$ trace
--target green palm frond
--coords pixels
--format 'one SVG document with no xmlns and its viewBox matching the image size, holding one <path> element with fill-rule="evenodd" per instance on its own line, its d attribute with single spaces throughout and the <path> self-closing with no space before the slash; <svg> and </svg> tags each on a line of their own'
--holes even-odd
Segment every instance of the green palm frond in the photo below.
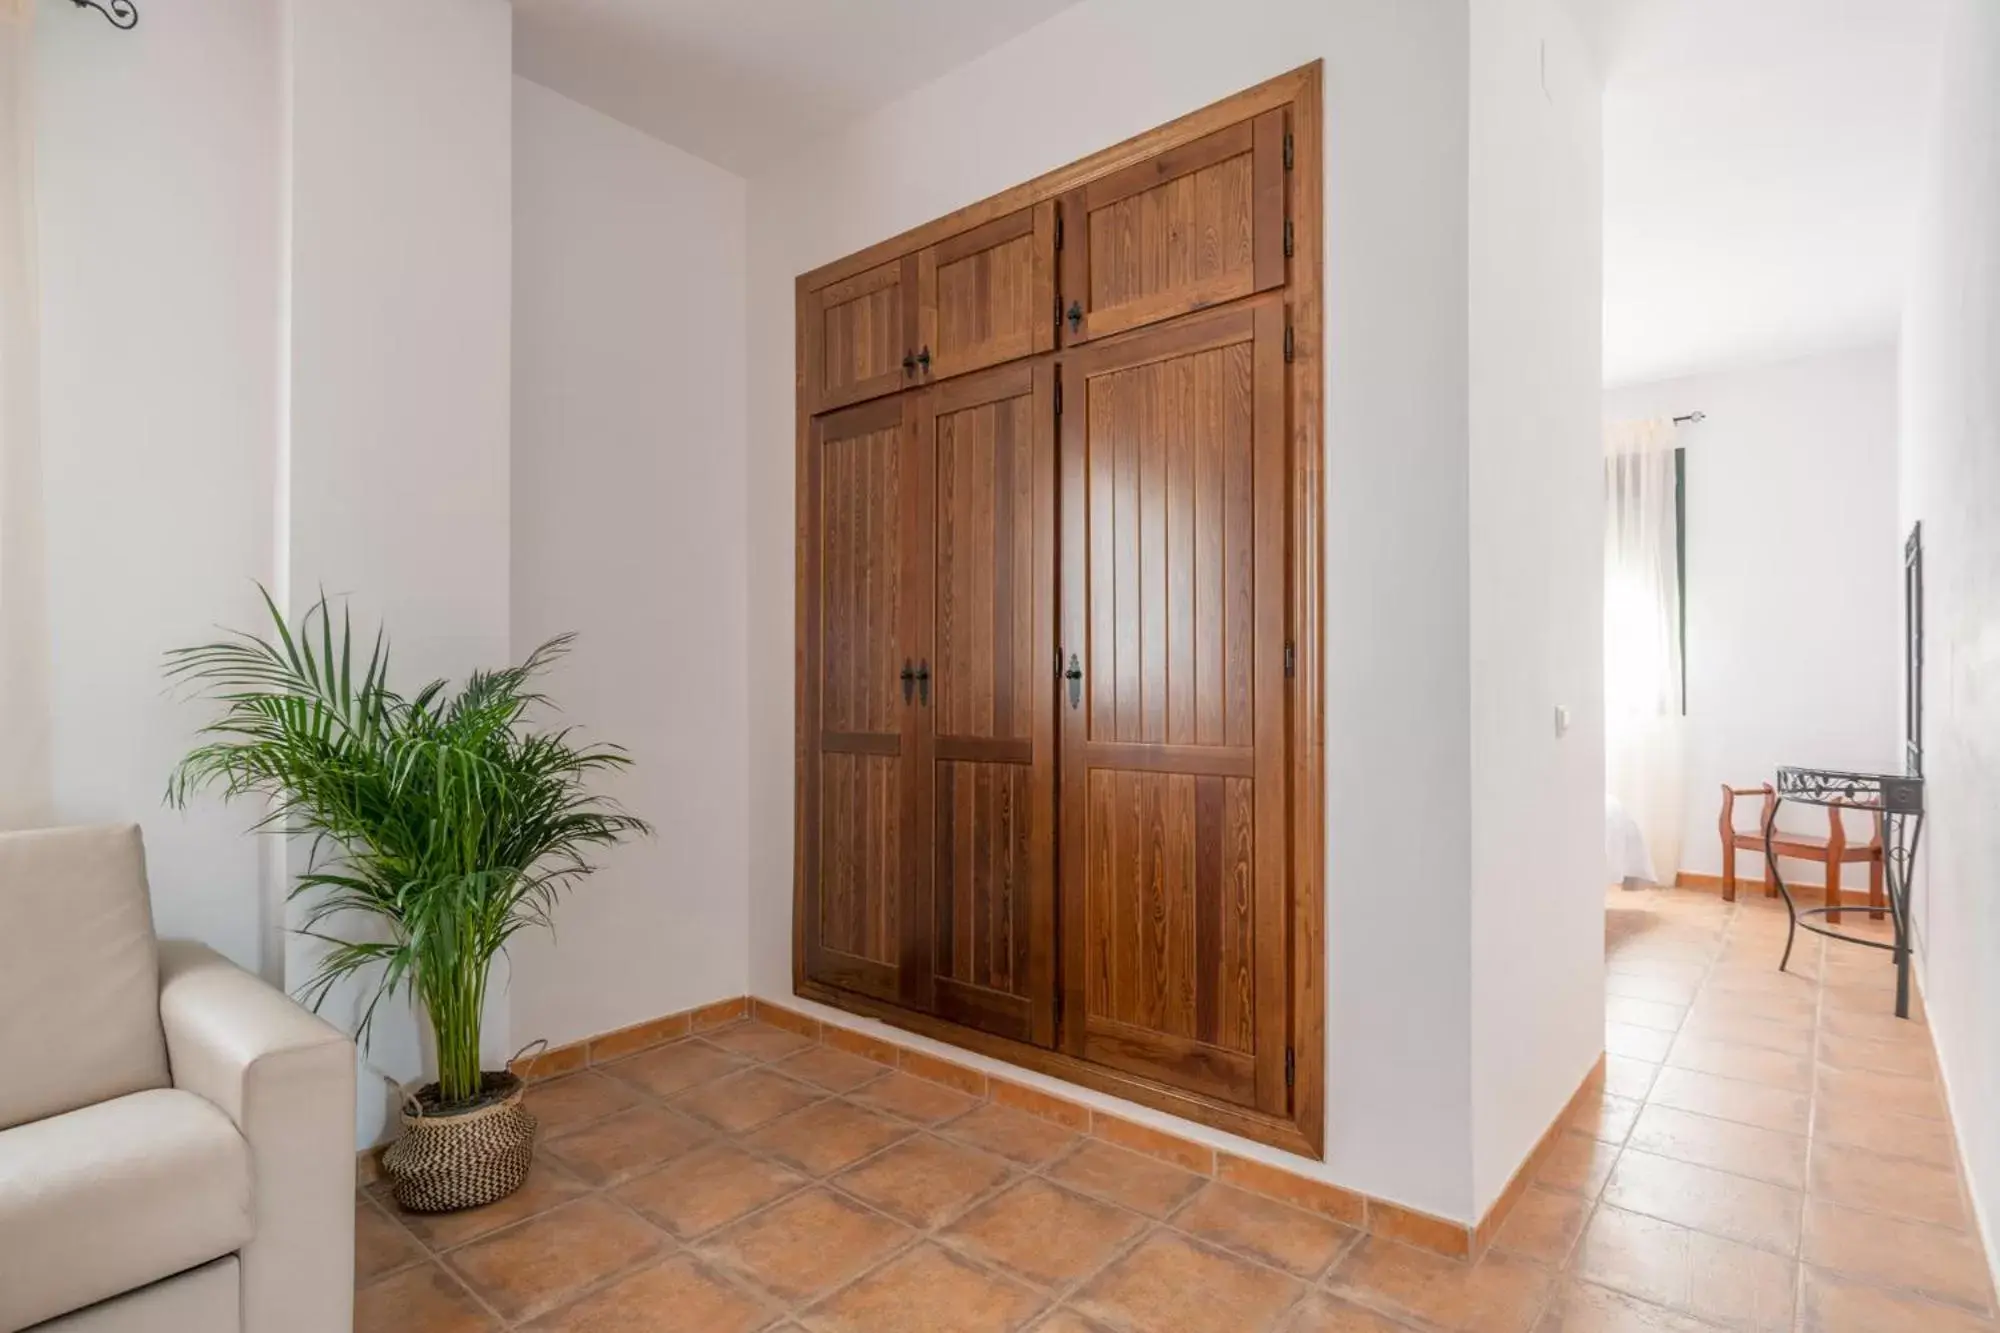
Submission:
<svg viewBox="0 0 2000 1333">
<path fill-rule="evenodd" d="M 329 946 L 301 995 L 317 1008 L 344 979 L 366 973 L 373 980 L 357 1034 L 365 1041 L 383 999 L 412 991 L 424 1004 L 437 1035 L 441 1097 L 449 1104 L 478 1094 L 480 1018 L 492 960 L 522 928 L 547 928 L 561 894 L 595 869 L 593 855 L 650 828 L 615 802 L 587 790 L 586 780 L 631 763 L 621 747 L 577 742 L 573 728 L 539 732 L 530 726 L 530 711 L 549 705 L 536 682 L 572 648 L 572 635 L 551 639 L 516 665 L 473 673 L 454 694 L 446 681 L 432 681 L 407 698 L 389 686 L 390 644 L 380 630 L 359 662 L 349 616 L 335 614 L 323 594 L 293 628 L 261 587 L 272 628 L 268 638 L 239 631 L 167 654 L 167 676 L 218 707 L 168 781 L 167 801 L 178 808 L 203 791 L 261 798 L 268 805 L 256 828 L 311 838 L 308 866 L 290 892 L 306 904 L 300 932 Z M 387 941 L 344 939 L 341 926 L 357 914 L 385 924 Z"/>
</svg>

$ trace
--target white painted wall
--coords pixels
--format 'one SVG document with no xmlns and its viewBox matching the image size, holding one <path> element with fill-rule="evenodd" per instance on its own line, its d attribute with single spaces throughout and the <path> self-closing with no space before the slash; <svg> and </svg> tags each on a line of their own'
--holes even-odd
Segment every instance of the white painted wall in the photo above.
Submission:
<svg viewBox="0 0 2000 1333">
<path fill-rule="evenodd" d="M 404 688 L 509 660 L 509 476 L 512 90 L 510 10 L 501 0 L 289 0 L 287 432 L 280 473 L 286 562 L 281 581 L 296 612 L 324 590 L 350 595 L 357 623 L 387 622 L 394 646 L 393 682 Z M 415 1022 L 378 1022 L 369 1062 L 399 1080 L 423 1071 Z M 483 1043 L 489 1067 L 510 1054 L 504 994 L 490 994 Z M 372 1142 L 393 1100 L 363 1072 L 360 1134 Z M 287 940 L 287 984 L 299 985 L 313 966 L 311 941 Z M 336 996 L 328 1014 L 352 1018 Z"/>
<path fill-rule="evenodd" d="M 37 205 L 41 271 L 43 491 L 50 640 L 52 816 L 61 823 L 138 819 L 144 826 L 157 926 L 164 934 L 200 937 L 251 968 L 276 963 L 264 956 L 258 847 L 244 832 L 254 813 L 205 801 L 185 815 L 162 808 L 165 780 L 204 714 L 166 696 L 160 669 L 164 650 L 211 637 L 216 624 L 255 625 L 261 613 L 254 581 L 272 578 L 279 396 L 281 83 L 279 9 L 273 4 L 189 5 L 123 34 L 64 0 L 40 0 L 35 39 Z"/>
<path fill-rule="evenodd" d="M 1602 97 L 1596 60 L 1559 0 L 1513 0 L 1471 5 L 1469 429 L 1472 1188 L 1476 1214 L 1489 1207 L 1595 1063 L 1602 1046 L 1602 788 L 1602 475 L 1597 406 L 1601 369 Z M 1571 730 L 1558 739 L 1553 710 L 1568 707 Z"/>
<path fill-rule="evenodd" d="M 572 1041 L 747 990 L 747 675 L 745 659 L 745 181 L 525 79 L 514 82 L 515 169 L 512 634 L 516 658 L 556 632 L 578 631 L 578 647 L 549 684 L 570 722 L 629 747 L 636 766 L 609 789 L 658 828 L 655 838 L 616 851 L 560 910 L 557 937 L 525 936 L 515 948 L 511 1023 L 518 1040 Z"/>
<path fill-rule="evenodd" d="M 1604 415 L 1613 420 L 1706 411 L 1707 421 L 1684 427 L 1679 438 L 1687 449 L 1687 687 L 1685 824 L 1680 870 L 1720 874 L 1720 785 L 1753 786 L 1769 780 L 1780 763 L 1900 772 L 1901 542 L 1895 495 L 1897 423 L 1896 349 L 1884 344 L 1762 366 L 1613 389 L 1604 396 Z M 1782 824 L 1824 834 L 1826 822 L 1820 811 L 1785 810 Z M 1822 882 L 1818 866 L 1787 861 L 1780 868 L 1808 883 Z M 1760 877 L 1760 859 L 1740 852 L 1738 875 Z M 1755 826 L 1756 797 L 1738 809 L 1740 827 Z M 1844 872 L 1844 888 L 1866 887 L 1862 866 Z M 1852 837 L 1868 836 L 1865 821 L 1849 820 Z M 1819 557 L 1835 546 L 1847 553 L 1836 561 Z"/>
<path fill-rule="evenodd" d="M 1901 522 L 1922 521 L 1925 557 L 1925 738 L 1928 812 L 1915 901 L 1923 989 L 1972 1195 L 1990 1260 L 2000 1256 L 2000 948 L 2000 822 L 2000 571 L 2000 261 L 2000 9 L 1985 0 L 1951 0 L 1937 118 L 1932 135 L 1912 283 L 1902 326 Z"/>
<path fill-rule="evenodd" d="M 52 820 L 49 762 L 50 710 L 40 433 L 39 293 L 35 283 L 34 163 L 32 8 L 0 5 L 0 830 L 40 827 Z"/>
<path fill-rule="evenodd" d="M 441 0 L 413 9 L 379 0 L 290 0 L 188 7 L 122 34 L 60 0 L 41 0 L 35 44 L 37 200 L 41 258 L 43 493 L 51 654 L 53 815 L 57 821 L 142 820 L 159 930 L 199 938 L 292 987 L 309 975 L 311 953 L 279 935 L 284 868 L 246 831 L 257 811 L 205 801 L 183 816 L 160 808 L 165 779 L 206 713 L 163 692 L 161 653 L 230 627 L 260 627 L 259 580 L 300 610 L 320 588 L 354 595 L 358 620 L 389 619 L 404 681 L 505 661 L 508 650 L 508 540 L 510 28 L 499 0 Z M 371 1061 L 405 1079 L 422 1068 L 413 1018 L 381 1025 Z M 383 1123 L 382 1083 L 363 1078 L 363 1139 Z M 504 999 L 496 1007 L 489 1053 L 507 1053 Z"/>
<path fill-rule="evenodd" d="M 353 596 L 357 618 L 385 617 L 396 640 L 398 679 L 409 683 L 506 661 L 508 651 L 508 572 L 511 231 L 511 25 L 499 0 L 290 0 L 289 593 L 300 609 L 321 589 Z"/>
<path fill-rule="evenodd" d="M 750 180 L 749 488 L 752 697 L 768 703 L 751 713 L 751 988 L 772 997 L 790 994 L 793 597 L 793 275 L 1318 57 L 1326 59 L 1327 300 L 1328 918 L 1328 1161 L 1288 1164 L 1446 1217 L 1473 1216 L 1471 866 L 1471 552 L 1468 529 L 1468 8 L 1461 0 L 1246 0 L 1220 25 L 1206 4 L 1088 0 Z M 1548 391 L 1585 369 L 1583 411 L 1594 407 L 1596 364 L 1576 343 L 1550 364 Z M 1040 94 L 1077 51 L 1114 52 L 1054 99 Z M 1558 1064 L 1576 1052 L 1570 1026 L 1508 1034 L 1515 1048 L 1549 1038 Z M 925 151 L 912 126 L 952 126 L 953 152 Z M 1582 822 L 1595 833 L 1601 778 L 1593 772 Z M 1557 681 L 1540 680 L 1529 712 L 1546 717 Z M 1558 767 L 1590 766 L 1586 739 Z M 1594 923 L 1580 977 L 1602 954 Z M 1593 684 L 1579 678 L 1561 687 L 1587 703 Z M 1560 409 L 1524 400 L 1495 413 Z M 1232 1148 L 1273 1160 L 1283 1155 L 1231 1141 Z M 1594 247 L 1575 261 L 1596 281 Z M 1139 1120 L 1170 1123 L 1156 1112 L 1120 1107 Z M 1174 1128 L 1220 1142 L 1226 1137 L 1174 1122 Z M 1579 199 L 1582 184 L 1550 170 Z"/>
</svg>

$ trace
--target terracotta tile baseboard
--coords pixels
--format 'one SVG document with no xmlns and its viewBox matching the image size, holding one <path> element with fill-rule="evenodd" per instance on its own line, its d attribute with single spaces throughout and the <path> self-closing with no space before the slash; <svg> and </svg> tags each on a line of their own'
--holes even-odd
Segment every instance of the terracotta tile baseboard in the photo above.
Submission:
<svg viewBox="0 0 2000 1333">
<path fill-rule="evenodd" d="M 750 1002 L 743 996 L 715 1002 L 548 1049 L 509 1065 L 512 1072 L 527 1082 L 537 1082 L 624 1057 L 646 1049 L 734 1022 L 748 1015 Z"/>
<path fill-rule="evenodd" d="M 1677 871 L 1673 886 L 1720 893 L 1724 885 L 1723 876 L 1699 872 Z M 1825 887 L 1823 882 L 1796 881 L 1787 876 L 1786 886 L 1793 890 L 1818 895 L 1824 895 Z M 1761 874 L 1754 872 L 1746 875 L 1739 874 L 1737 881 L 1739 896 L 1747 889 L 1761 895 Z M 1865 901 L 1866 878 L 1864 873 L 1844 883 L 1844 893 L 1851 895 L 1859 888 Z"/>
<path fill-rule="evenodd" d="M 1546 1157 L 1561 1141 L 1568 1125 L 1585 1104 L 1601 1094 L 1607 1058 L 1601 1053 L 1577 1089 L 1522 1162 L 1474 1229 L 1471 1240 L 1471 1255 L 1475 1258 L 1484 1253 L 1501 1230 L 1513 1209 L 1543 1165 Z"/>
<path fill-rule="evenodd" d="M 1455 1258 L 1473 1258 L 1484 1252 L 1583 1100 L 1598 1095 L 1604 1068 L 1602 1057 L 1476 1226 L 1437 1217 L 1107 1113 L 1041 1088 L 1013 1082 L 879 1036 L 836 1025 L 761 998 L 738 997 L 560 1046 L 515 1063 L 511 1069 L 529 1083 L 554 1078 L 748 1016 L 923 1079 L 993 1101 L 1170 1164 L 1381 1236 Z M 380 1178 L 380 1146 L 358 1154 L 357 1179 L 364 1186 Z"/>
<path fill-rule="evenodd" d="M 819 1020 L 764 999 L 753 998 L 749 1010 L 759 1020 L 1000 1103 L 1156 1159 L 1319 1214 L 1354 1227 L 1455 1258 L 1474 1258 L 1485 1251 L 1581 1104 L 1599 1094 L 1605 1069 L 1602 1055 L 1476 1226 L 1441 1218 L 1106 1113 L 1044 1089 L 1013 1082 L 883 1038 Z"/>
</svg>

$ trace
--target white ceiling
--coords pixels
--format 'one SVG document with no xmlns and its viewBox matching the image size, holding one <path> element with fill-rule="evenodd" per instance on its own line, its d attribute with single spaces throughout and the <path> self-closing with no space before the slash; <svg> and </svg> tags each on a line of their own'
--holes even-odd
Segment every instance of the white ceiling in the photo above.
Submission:
<svg viewBox="0 0 2000 1333">
<path fill-rule="evenodd" d="M 522 75 L 741 175 L 782 156 L 801 135 L 839 124 L 890 102 L 1065 8 L 1075 0 L 515 0 L 515 68 Z"/>
<path fill-rule="evenodd" d="M 1605 371 L 1607 383 L 1627 383 L 1774 359 L 1895 336 L 1941 27 L 1940 0 L 1599 0 L 1607 65 L 1605 113 Z"/>
<path fill-rule="evenodd" d="M 1891 338 L 1897 325 L 1943 0 L 1566 0 L 1605 57 L 1605 381 L 1624 384 Z M 877 108 L 1051 16 L 1075 0 L 514 0 L 517 72 L 742 175 L 783 157 L 805 136 Z"/>
</svg>

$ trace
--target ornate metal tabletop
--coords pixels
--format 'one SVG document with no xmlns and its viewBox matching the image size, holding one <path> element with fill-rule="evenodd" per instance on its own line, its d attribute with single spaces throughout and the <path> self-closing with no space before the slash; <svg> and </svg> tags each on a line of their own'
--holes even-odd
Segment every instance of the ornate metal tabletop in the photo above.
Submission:
<svg viewBox="0 0 2000 1333">
<path fill-rule="evenodd" d="M 1910 885 L 1924 817 L 1924 783 L 1921 777 L 1782 766 L 1777 771 L 1774 800 L 1764 826 L 1765 850 L 1772 881 L 1784 898 L 1791 921 L 1780 969 L 1785 971 L 1800 927 L 1825 937 L 1891 952 L 1897 969 L 1896 1015 L 1908 1018 L 1910 947 Z M 1858 809 L 1872 814 L 1880 821 L 1883 866 L 1892 930 L 1890 942 L 1836 931 L 1812 919 L 1841 910 L 1838 906 L 1799 907 L 1782 878 L 1773 841 L 1778 812 L 1787 800 L 1839 809 Z"/>
</svg>

